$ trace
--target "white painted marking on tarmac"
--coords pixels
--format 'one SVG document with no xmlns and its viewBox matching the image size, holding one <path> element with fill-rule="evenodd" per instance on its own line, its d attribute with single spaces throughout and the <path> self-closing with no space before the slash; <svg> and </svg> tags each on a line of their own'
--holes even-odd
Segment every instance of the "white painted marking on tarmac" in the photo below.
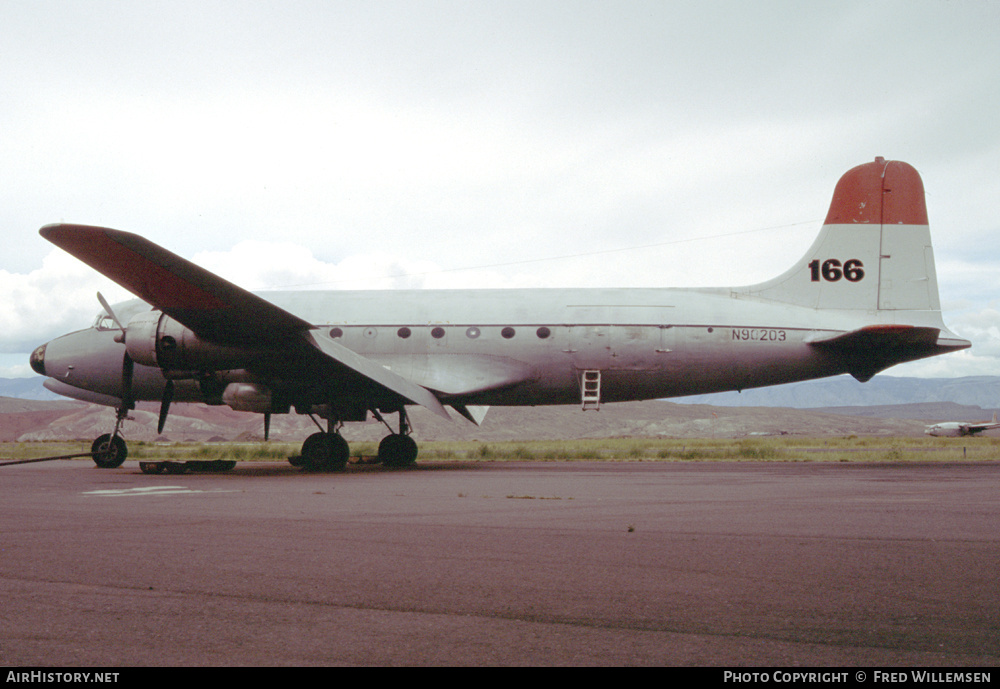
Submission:
<svg viewBox="0 0 1000 689">
<path fill-rule="evenodd" d="M 206 491 L 186 488 L 182 486 L 155 486 L 151 487 L 139 487 L 124 489 L 112 489 L 88 491 L 83 493 L 85 495 L 108 496 L 116 497 L 119 496 L 136 496 L 167 495 L 188 494 L 212 492 L 212 493 L 225 492 L 236 492 L 234 491 L 220 490 Z"/>
</svg>

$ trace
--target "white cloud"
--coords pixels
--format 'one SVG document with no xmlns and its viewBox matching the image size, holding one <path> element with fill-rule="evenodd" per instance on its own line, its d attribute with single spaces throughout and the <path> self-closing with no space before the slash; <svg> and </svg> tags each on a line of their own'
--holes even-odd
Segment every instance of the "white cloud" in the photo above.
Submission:
<svg viewBox="0 0 1000 689">
<path fill-rule="evenodd" d="M 0 314 L 0 353 L 28 352 L 36 346 L 60 334 L 90 326 L 101 308 L 96 296 L 99 290 L 111 302 L 131 298 L 127 292 L 96 273 L 91 269 L 62 251 L 54 250 L 44 258 L 41 268 L 26 274 L 16 274 L 0 269 L 0 292 L 6 295 Z"/>
<path fill-rule="evenodd" d="M 866 2 L 825 4 L 705 2 L 455 3 L 103 3 L 66 1 L 57 13 L 31 3 L 0 3 L 0 75 L 5 89 L 0 108 L 0 164 L 6 172 L 0 227 L 13 250 L 0 253 L 0 286 L 10 298 L 0 309 L 0 353 L 29 349 L 32 343 L 86 324 L 98 308 L 93 292 L 116 289 L 70 258 L 57 258 L 33 230 L 44 223 L 65 220 L 132 230 L 249 288 L 330 287 L 692 286 L 748 283 L 774 276 L 800 257 L 810 245 L 840 173 L 877 155 L 908 160 L 924 175 L 947 321 L 976 341 L 973 353 L 939 358 L 933 365 L 965 370 L 992 367 L 992 335 L 955 315 L 985 317 L 998 283 L 995 213 L 1000 135 L 990 116 L 1000 107 L 1000 49 L 995 39 L 1000 13 L 992 3 Z"/>
</svg>

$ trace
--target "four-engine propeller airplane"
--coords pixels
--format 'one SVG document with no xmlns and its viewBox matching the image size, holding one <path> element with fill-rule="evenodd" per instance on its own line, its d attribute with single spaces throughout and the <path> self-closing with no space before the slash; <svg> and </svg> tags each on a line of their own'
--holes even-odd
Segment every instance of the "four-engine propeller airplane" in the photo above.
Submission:
<svg viewBox="0 0 1000 689">
<path fill-rule="evenodd" d="M 926 426 L 925 433 L 932 436 L 941 437 L 962 437 L 975 435 L 996 428 L 1000 428 L 1000 424 L 997 420 L 997 413 L 994 412 L 992 422 L 988 421 L 970 422 L 944 422 Z"/>
<path fill-rule="evenodd" d="M 478 425 L 489 405 L 581 404 L 585 410 L 607 402 L 650 399 L 759 387 L 848 373 L 862 381 L 895 364 L 970 347 L 970 343 L 948 331 L 942 320 L 922 180 L 910 164 L 876 158 L 845 173 L 837 184 L 825 223 L 807 255 L 778 277 L 756 285 L 723 288 L 356 291 L 251 293 L 139 236 L 106 228 L 66 224 L 44 226 L 39 234 L 140 297 L 112 308 L 104 300 L 95 326 L 54 339 L 36 349 L 29 359 L 33 370 L 48 377 L 46 388 L 66 396 L 116 407 L 119 416 L 113 432 L 96 439 L 92 449 L 99 467 L 119 467 L 128 453 L 119 428 L 137 400 L 161 401 L 160 431 L 172 402 L 202 402 L 265 415 L 265 436 L 272 414 L 295 412 L 325 419 L 327 428 L 306 438 L 295 464 L 310 469 L 343 468 L 350 451 L 339 430 L 344 422 L 399 415 L 398 427 L 379 444 L 378 458 L 389 465 L 409 465 L 418 456 L 405 407 L 419 404 L 448 419 L 448 406 Z"/>
</svg>

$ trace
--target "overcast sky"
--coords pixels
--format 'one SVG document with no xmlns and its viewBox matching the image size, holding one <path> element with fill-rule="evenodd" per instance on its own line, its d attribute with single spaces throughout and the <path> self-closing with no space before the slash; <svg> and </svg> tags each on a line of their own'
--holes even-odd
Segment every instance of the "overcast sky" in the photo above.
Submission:
<svg viewBox="0 0 1000 689">
<path fill-rule="evenodd" d="M 30 376 L 26 357 L 36 345 L 94 321 L 99 289 L 114 302 L 130 295 L 37 236 L 42 224 L 65 221 L 137 232 L 249 289 L 582 286 L 693 286 L 746 284 L 775 276 L 801 257 L 816 236 L 840 174 L 877 156 L 910 162 L 924 178 L 946 324 L 975 344 L 973 350 L 892 368 L 889 374 L 925 376 L 1000 375 L 1000 126 L 1000 3 L 981 0 L 873 2 L 473 1 L 136 2 L 0 0 L 0 291 L 0 377 Z"/>
</svg>

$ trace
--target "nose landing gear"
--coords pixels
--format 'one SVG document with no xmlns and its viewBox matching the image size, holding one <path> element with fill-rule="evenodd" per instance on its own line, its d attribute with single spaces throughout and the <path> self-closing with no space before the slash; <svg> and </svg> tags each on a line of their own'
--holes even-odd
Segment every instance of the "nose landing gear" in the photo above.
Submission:
<svg viewBox="0 0 1000 689">
<path fill-rule="evenodd" d="M 116 468 L 122 465 L 127 456 L 127 446 L 125 442 L 117 433 L 113 434 L 104 434 L 95 439 L 91 447 L 91 451 L 94 461 L 98 468 Z"/>
<path fill-rule="evenodd" d="M 98 468 L 116 468 L 121 466 L 127 457 L 128 452 L 126 443 L 119 434 L 122 423 L 128 418 L 129 407 L 123 406 L 116 410 L 117 416 L 115 427 L 112 434 L 104 434 L 95 439 L 91 447 L 91 451 L 93 459 Z"/>
</svg>

